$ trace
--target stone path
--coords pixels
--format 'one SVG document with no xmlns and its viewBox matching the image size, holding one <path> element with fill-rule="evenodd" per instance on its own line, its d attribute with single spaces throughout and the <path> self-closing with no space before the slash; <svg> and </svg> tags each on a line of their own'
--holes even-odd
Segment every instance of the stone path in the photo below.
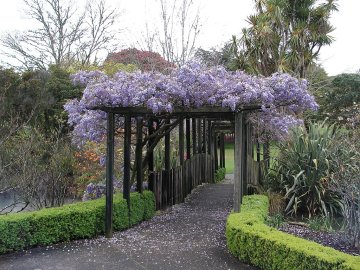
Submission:
<svg viewBox="0 0 360 270">
<path fill-rule="evenodd" d="M 185 203 L 175 206 L 169 211 L 139 225 L 124 231 L 115 233 L 112 239 L 99 238 L 88 240 L 82 240 L 45 247 L 31 249 L 27 251 L 0 256 L 0 269 L 14 269 L 18 270 L 27 269 L 37 270 L 58 269 L 64 270 L 71 269 L 151 269 L 155 270 L 166 269 L 223 270 L 244 269 L 248 270 L 256 268 L 241 263 L 228 252 L 226 246 L 226 240 L 224 234 L 226 218 L 231 209 L 233 186 L 228 179 L 225 183 L 210 185 L 204 185 L 196 189 L 187 199 Z"/>
</svg>

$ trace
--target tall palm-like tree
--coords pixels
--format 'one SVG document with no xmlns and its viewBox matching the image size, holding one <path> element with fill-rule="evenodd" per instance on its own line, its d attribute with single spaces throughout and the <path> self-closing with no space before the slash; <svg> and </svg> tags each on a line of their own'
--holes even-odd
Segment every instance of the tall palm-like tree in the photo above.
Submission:
<svg viewBox="0 0 360 270">
<path fill-rule="evenodd" d="M 243 29 L 242 36 L 239 41 L 234 38 L 234 48 L 236 68 L 244 69 L 251 73 L 260 74 L 267 76 L 277 71 L 284 72 L 288 72 L 302 78 L 306 77 L 306 73 L 307 69 L 314 61 L 318 56 L 321 48 L 325 45 L 329 45 L 333 40 L 330 34 L 334 29 L 331 25 L 329 21 L 332 12 L 337 10 L 336 0 L 327 0 L 323 1 L 313 0 L 255 0 L 256 15 L 252 15 L 248 18 L 249 28 Z"/>
</svg>

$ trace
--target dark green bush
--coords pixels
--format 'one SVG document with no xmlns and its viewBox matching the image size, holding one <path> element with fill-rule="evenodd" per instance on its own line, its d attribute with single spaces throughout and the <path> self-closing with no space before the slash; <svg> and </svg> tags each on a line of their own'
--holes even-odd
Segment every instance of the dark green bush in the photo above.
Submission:
<svg viewBox="0 0 360 270">
<path fill-rule="evenodd" d="M 144 220 L 146 220 L 150 219 L 154 216 L 156 209 L 156 203 L 154 193 L 153 193 L 149 191 L 144 191 L 142 195 L 143 196 L 144 206 Z"/>
<path fill-rule="evenodd" d="M 265 221 L 268 211 L 269 204 L 266 196 L 260 195 L 244 196 L 241 213 L 232 213 L 228 218 L 226 228 L 227 245 L 231 253 L 241 260 L 257 266 L 264 270 L 329 270 L 333 269 L 342 270 L 360 270 L 360 258 L 346 254 L 310 241 L 287 234 L 265 225 Z"/>
<path fill-rule="evenodd" d="M 5 215 L 0 217 L 0 254 L 33 246 L 46 245 L 58 242 L 67 241 L 75 239 L 87 238 L 95 236 L 104 232 L 105 198 L 101 199 L 67 205 L 60 207 L 43 209 L 38 211 Z M 155 204 L 154 195 L 149 191 L 145 191 L 142 195 L 138 193 L 131 194 L 131 207 L 130 226 L 152 217 L 155 212 Z M 129 213 L 126 201 L 122 198 L 122 194 L 118 194 L 114 196 L 114 217 L 113 222 L 115 230 L 122 230 L 129 227 Z"/>
<path fill-rule="evenodd" d="M 215 173 L 215 181 L 216 183 L 221 181 L 225 179 L 226 172 L 226 168 L 219 168 Z"/>
<path fill-rule="evenodd" d="M 331 190 L 331 175 L 336 169 L 332 162 L 333 153 L 331 151 L 332 145 L 338 143 L 339 134 L 333 125 L 329 125 L 324 122 L 322 123 L 310 123 L 307 130 L 303 127 L 298 127 L 291 131 L 288 141 L 279 144 L 280 152 L 274 165 L 273 178 L 279 182 L 276 186 L 281 190 L 276 190 L 283 193 L 287 199 L 285 211 L 290 214 L 306 214 L 310 217 L 320 215 L 336 214 L 340 212 L 341 208 L 341 201 L 337 193 Z"/>
<path fill-rule="evenodd" d="M 142 221 L 144 216 L 145 210 L 144 206 L 144 202 L 140 193 L 131 193 L 130 198 L 130 226 L 134 225 Z"/>
</svg>

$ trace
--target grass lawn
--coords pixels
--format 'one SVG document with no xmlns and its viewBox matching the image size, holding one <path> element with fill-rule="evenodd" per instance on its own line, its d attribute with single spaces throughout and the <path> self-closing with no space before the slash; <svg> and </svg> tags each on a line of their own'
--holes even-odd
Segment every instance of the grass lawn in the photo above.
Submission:
<svg viewBox="0 0 360 270">
<path fill-rule="evenodd" d="M 225 161 L 226 173 L 233 173 L 234 169 L 234 143 L 225 143 Z M 277 156 L 279 152 L 279 150 L 275 145 L 273 142 L 271 145 L 270 143 L 270 167 L 272 166 L 273 158 Z M 220 156 L 220 153 L 217 154 Z"/>
</svg>

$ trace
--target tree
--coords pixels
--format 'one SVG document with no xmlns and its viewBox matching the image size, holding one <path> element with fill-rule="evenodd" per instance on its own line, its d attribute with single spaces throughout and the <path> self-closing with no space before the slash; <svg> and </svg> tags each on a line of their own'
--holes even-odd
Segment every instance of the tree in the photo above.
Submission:
<svg viewBox="0 0 360 270">
<path fill-rule="evenodd" d="M 11 69 L 4 69 L 0 67 L 0 150 L 3 143 L 25 125 L 32 124 L 36 122 L 43 110 L 48 107 L 49 101 L 51 98 L 45 86 L 49 75 L 45 72 L 39 71 L 26 71 L 21 74 Z"/>
<path fill-rule="evenodd" d="M 324 1 L 310 0 L 299 1 L 295 0 L 255 0 L 256 14 L 249 17 L 248 20 L 250 27 L 242 30 L 242 36 L 240 41 L 233 37 L 235 58 L 237 62 L 237 68 L 246 70 L 252 73 L 261 74 L 267 76 L 275 72 L 288 72 L 305 79 L 307 73 L 307 69 L 316 59 L 322 47 L 330 44 L 334 40 L 330 35 L 334 28 L 330 24 L 329 20 L 332 12 L 337 10 L 336 0 L 328 0 Z"/>
<path fill-rule="evenodd" d="M 114 53 L 110 53 L 107 57 L 104 64 L 114 62 L 112 63 L 132 64 L 139 68 L 142 71 L 157 71 L 163 73 L 168 73 L 170 69 L 174 68 L 175 65 L 167 61 L 159 54 L 154 52 L 146 51 L 139 50 L 135 48 L 131 48 L 123 50 Z"/>
<path fill-rule="evenodd" d="M 355 73 L 353 74 L 341 74 L 334 77 L 332 81 L 331 86 L 326 94 L 324 102 L 324 110 L 329 118 L 333 121 L 348 125 L 353 128 L 360 126 L 360 116 L 359 118 L 360 110 L 360 74 Z"/>
<path fill-rule="evenodd" d="M 332 12 L 337 10 L 336 0 L 327 0 L 323 1 L 313 0 L 305 0 L 301 1 L 293 0 L 254 0 L 256 13 L 247 19 L 251 27 L 243 29 L 240 41 L 233 36 L 234 68 L 245 70 L 248 72 L 265 76 L 269 76 L 276 72 L 286 72 L 301 78 L 306 78 L 309 66 L 314 63 L 322 47 L 330 44 L 334 40 L 329 34 L 334 30 L 329 21 Z M 265 147 L 264 155 L 264 159 L 269 161 L 269 147 Z"/>
<path fill-rule="evenodd" d="M 45 69 L 51 64 L 62 66 L 66 66 L 70 63 L 75 60 L 79 61 L 83 64 L 88 64 L 93 61 L 96 61 L 99 53 L 109 47 L 109 43 L 115 39 L 115 32 L 111 30 L 115 23 L 117 17 L 117 13 L 115 9 L 111 9 L 105 5 L 105 0 L 89 1 L 83 12 L 77 10 L 77 8 L 71 0 L 24 0 L 25 11 L 28 16 L 37 23 L 37 27 L 23 32 L 13 33 L 9 33 L 2 38 L 2 45 L 8 50 L 3 54 L 16 61 L 21 67 Z"/>
<path fill-rule="evenodd" d="M 174 1 L 158 0 L 159 6 L 158 14 L 153 14 L 153 17 L 159 17 L 160 21 L 152 23 L 153 27 L 151 27 L 149 22 L 146 19 L 145 26 L 145 33 L 142 33 L 142 39 L 138 40 L 136 46 L 148 51 L 157 51 L 169 62 L 176 64 L 177 66 L 181 66 L 193 57 L 201 27 L 200 9 L 195 7 L 193 0 L 176 0 Z"/>
<path fill-rule="evenodd" d="M 48 187 L 47 199 L 56 193 L 63 196 L 65 191 L 62 187 L 65 180 L 70 180 L 61 177 L 69 173 L 69 169 L 71 156 L 69 154 L 70 149 L 61 148 L 67 146 L 62 138 L 60 143 L 60 139 L 49 141 L 47 138 L 51 136 L 46 132 L 47 137 L 40 133 L 44 128 L 44 116 L 49 109 L 53 106 L 55 98 L 49 90 L 48 83 L 52 76 L 48 72 L 42 71 L 26 71 L 21 74 L 11 69 L 6 69 L 0 68 L 0 193 L 6 193 L 12 195 L 12 200 L 6 205 L 0 208 L 0 214 L 11 211 L 16 208 L 21 211 L 30 203 L 33 202 L 35 191 L 37 191 L 37 195 L 45 195 L 44 190 Z M 77 96 L 75 95 L 68 95 L 69 99 Z M 52 188 L 60 188 L 57 190 L 48 191 Z M 52 158 L 48 157 L 47 153 L 51 153 Z M 67 161 L 67 169 L 63 166 Z M 51 204 L 56 204 L 51 198 Z M 67 75 L 67 80 L 71 83 Z"/>
<path fill-rule="evenodd" d="M 212 66 L 221 65 L 225 67 L 229 70 L 233 70 L 232 66 L 233 56 L 232 48 L 232 44 L 231 42 L 227 42 L 219 51 L 215 48 L 211 48 L 210 50 L 206 50 L 201 48 L 198 48 L 195 53 L 194 58 L 205 64 L 205 65 L 210 67 Z"/>
</svg>

